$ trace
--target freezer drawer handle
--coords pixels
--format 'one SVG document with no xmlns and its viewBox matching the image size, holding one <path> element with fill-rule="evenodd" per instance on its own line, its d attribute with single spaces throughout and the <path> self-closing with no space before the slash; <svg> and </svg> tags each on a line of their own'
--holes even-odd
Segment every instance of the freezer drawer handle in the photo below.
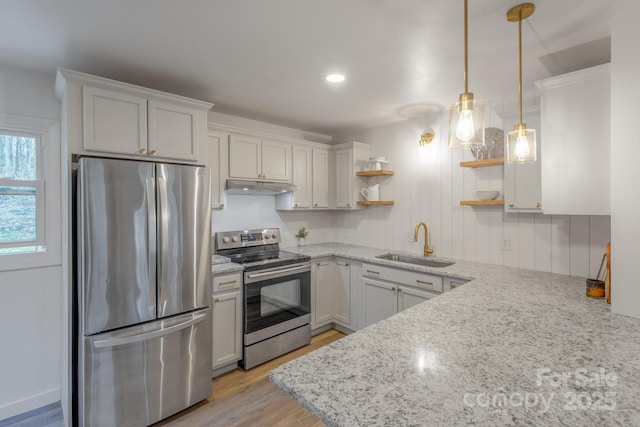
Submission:
<svg viewBox="0 0 640 427">
<path fill-rule="evenodd" d="M 104 348 L 128 344 L 148 340 L 167 335 L 174 332 L 191 326 L 201 322 L 207 315 L 207 313 L 201 313 L 184 322 L 166 328 L 124 337 L 95 341 L 93 345 L 97 348 Z"/>
</svg>

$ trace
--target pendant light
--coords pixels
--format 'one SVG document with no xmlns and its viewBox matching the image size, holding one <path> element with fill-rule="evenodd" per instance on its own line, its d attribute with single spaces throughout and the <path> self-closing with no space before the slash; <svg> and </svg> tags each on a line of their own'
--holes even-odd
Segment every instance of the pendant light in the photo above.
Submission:
<svg viewBox="0 0 640 427">
<path fill-rule="evenodd" d="M 451 106 L 449 110 L 449 148 L 465 148 L 478 147 L 484 145 L 484 102 L 474 99 L 474 94 L 468 91 L 468 13 L 467 0 L 464 0 L 464 91 L 459 97 L 459 101 Z"/>
<path fill-rule="evenodd" d="M 527 163 L 537 161 L 536 132 L 534 129 L 528 129 L 522 119 L 522 21 L 532 15 L 535 10 L 535 5 L 531 3 L 523 3 L 508 10 L 506 14 L 507 21 L 512 22 L 518 22 L 519 52 L 519 123 L 515 125 L 514 130 L 508 133 L 507 152 L 507 159 L 508 163 Z"/>
</svg>

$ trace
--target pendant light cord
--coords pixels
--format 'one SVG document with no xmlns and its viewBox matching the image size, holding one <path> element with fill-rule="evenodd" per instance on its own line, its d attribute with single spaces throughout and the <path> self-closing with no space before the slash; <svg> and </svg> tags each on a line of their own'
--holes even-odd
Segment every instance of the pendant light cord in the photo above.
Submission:
<svg viewBox="0 0 640 427">
<path fill-rule="evenodd" d="M 467 47 L 468 41 L 468 14 L 467 10 L 468 6 L 467 7 L 468 0 L 464 0 L 464 84 L 465 82 L 464 92 L 468 94 L 468 45 Z"/>
<path fill-rule="evenodd" d="M 522 10 L 519 11 L 520 18 L 518 22 L 518 27 L 519 31 L 518 35 L 519 41 L 519 114 L 520 124 L 524 123 L 523 122 L 522 113 L 522 19 L 523 21 L 522 14 Z"/>
</svg>

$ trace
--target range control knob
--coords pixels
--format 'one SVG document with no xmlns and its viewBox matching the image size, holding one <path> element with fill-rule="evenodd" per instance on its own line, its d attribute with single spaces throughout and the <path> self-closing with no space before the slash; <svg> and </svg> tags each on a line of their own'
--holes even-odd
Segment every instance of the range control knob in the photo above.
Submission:
<svg viewBox="0 0 640 427">
<path fill-rule="evenodd" d="M 239 239 L 238 236 L 233 236 L 232 239 L 233 242 L 238 242 Z"/>
<path fill-rule="evenodd" d="M 230 242 L 230 238 L 228 237 L 223 237 L 223 241 L 224 243 L 228 243 Z"/>
</svg>

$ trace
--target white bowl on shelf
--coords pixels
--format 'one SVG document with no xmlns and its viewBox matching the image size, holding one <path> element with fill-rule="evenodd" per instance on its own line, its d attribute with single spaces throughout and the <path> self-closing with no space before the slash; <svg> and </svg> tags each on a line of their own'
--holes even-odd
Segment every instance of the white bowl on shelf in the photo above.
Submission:
<svg viewBox="0 0 640 427">
<path fill-rule="evenodd" d="M 498 197 L 499 193 L 499 191 L 477 191 L 476 194 L 478 199 L 487 201 L 490 200 L 494 200 Z"/>
</svg>

